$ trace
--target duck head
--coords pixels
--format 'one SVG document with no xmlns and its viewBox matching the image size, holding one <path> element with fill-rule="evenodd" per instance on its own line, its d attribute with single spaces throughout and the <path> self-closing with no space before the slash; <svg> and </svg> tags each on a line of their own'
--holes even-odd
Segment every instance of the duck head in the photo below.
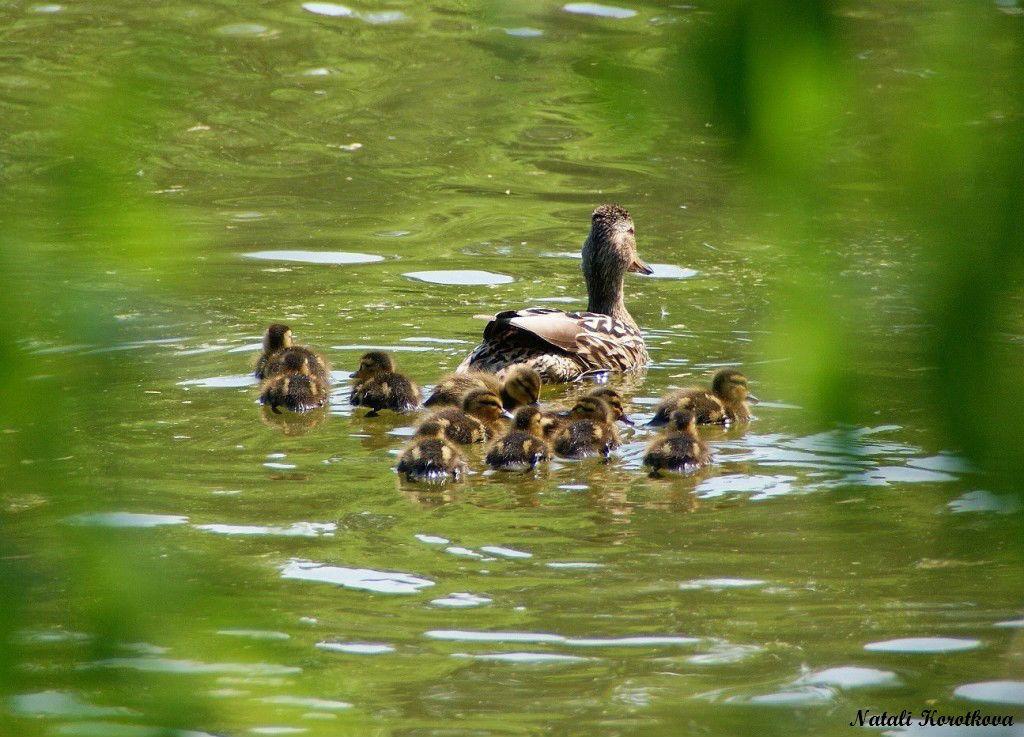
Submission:
<svg viewBox="0 0 1024 737">
<path fill-rule="evenodd" d="M 582 269 L 587 286 L 589 300 L 588 311 L 611 315 L 617 319 L 623 319 L 622 312 L 627 316 L 622 298 L 623 279 L 626 272 L 649 274 L 654 272 L 637 255 L 634 224 L 628 212 L 618 205 L 604 204 L 593 210 L 591 228 L 582 250 Z"/>
<path fill-rule="evenodd" d="M 713 394 L 728 404 L 733 405 L 739 404 L 744 402 L 756 404 L 759 400 L 748 391 L 747 378 L 738 370 L 726 368 L 718 370 L 714 375 L 712 381 L 712 390 Z"/>
<path fill-rule="evenodd" d="M 501 397 L 504 408 L 510 410 L 520 406 L 534 405 L 538 401 L 542 383 L 541 378 L 537 371 L 527 366 L 520 365 L 514 367 L 507 373 L 502 388 Z"/>
<path fill-rule="evenodd" d="M 499 396 L 490 390 L 476 390 L 467 394 L 463 401 L 463 411 L 487 424 L 491 424 L 495 422 L 505 413 Z"/>
<path fill-rule="evenodd" d="M 685 409 L 677 409 L 670 414 L 669 423 L 670 429 L 675 431 L 684 432 L 690 434 L 696 433 L 696 416 L 691 410 Z"/>
<path fill-rule="evenodd" d="M 600 387 L 590 392 L 589 396 L 598 398 L 604 401 L 608 406 L 611 411 L 612 421 L 620 421 L 628 425 L 634 425 L 633 421 L 625 415 L 622 402 L 622 397 L 615 390 L 608 387 Z"/>
<path fill-rule="evenodd" d="M 539 438 L 544 436 L 541 411 L 536 406 L 525 406 L 517 410 L 514 416 L 513 425 L 514 429 L 526 432 Z"/>
<path fill-rule="evenodd" d="M 310 373 L 309 369 L 308 358 L 306 355 L 300 352 L 287 352 L 282 362 L 283 371 L 299 373 L 306 375 Z"/>
<path fill-rule="evenodd" d="M 277 323 L 273 323 L 268 326 L 264 334 L 263 341 L 263 348 L 265 353 L 270 354 L 282 349 L 290 347 L 293 343 L 292 332 L 288 325 Z"/>
<path fill-rule="evenodd" d="M 389 354 L 381 351 L 373 351 L 365 354 L 361 357 L 358 370 L 350 375 L 350 378 L 364 380 L 383 373 L 394 372 L 394 364 Z"/>
<path fill-rule="evenodd" d="M 570 411 L 569 416 L 573 421 L 586 420 L 608 422 L 611 416 L 611 411 L 608 405 L 604 400 L 594 396 L 586 396 L 578 400 Z"/>
</svg>

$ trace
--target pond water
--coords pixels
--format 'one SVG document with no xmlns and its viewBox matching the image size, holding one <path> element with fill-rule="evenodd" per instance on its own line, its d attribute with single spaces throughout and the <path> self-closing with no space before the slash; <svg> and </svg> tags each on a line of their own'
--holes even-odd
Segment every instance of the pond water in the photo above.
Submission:
<svg viewBox="0 0 1024 737">
<path fill-rule="evenodd" d="M 993 543 L 1018 529 L 1021 507 L 937 440 L 907 376 L 929 368 L 905 340 L 918 327 L 898 287 L 851 307 L 875 337 L 875 359 L 857 368 L 872 391 L 857 425 L 828 424 L 767 377 L 781 373 L 763 350 L 779 338 L 776 304 L 788 246 L 748 227 L 716 132 L 652 98 L 673 83 L 673 49 L 696 40 L 715 12 L 687 5 L 518 2 L 513 4 L 124 2 L 0 6 L 6 59 L 0 85 L 5 185 L 59 168 L 59 119 L 35 116 L 68 88 L 93 89 L 131 65 L 152 108 L 147 126 L 127 132 L 120 171 L 149 208 L 165 214 L 179 243 L 148 264 L 160 277 L 141 290 L 108 261 L 47 263 L 82 298 L 104 303 L 118 339 L 68 340 L 59 307 L 21 342 L 40 385 L 80 371 L 96 395 L 66 404 L 63 424 L 78 436 L 68 456 L 34 460 L 73 482 L 64 496 L 43 488 L 13 490 L 5 512 L 10 538 L 40 557 L 6 712 L 14 734 L 77 735 L 795 735 L 847 734 L 858 710 L 1024 715 L 1019 550 Z M 466 482 L 435 489 L 401 482 L 392 468 L 417 416 L 367 417 L 347 404 L 351 373 L 366 349 L 392 350 L 400 367 L 426 386 L 457 366 L 482 333 L 476 314 L 532 304 L 586 307 L 578 256 L 594 205 L 617 201 L 633 212 L 641 257 L 655 265 L 654 278 L 627 277 L 627 304 L 645 333 L 652 360 L 646 373 L 611 378 L 636 422 L 610 463 L 557 461 L 530 475 L 484 473 L 481 450 L 469 450 L 472 472 Z M 702 429 L 715 454 L 715 465 L 689 476 L 650 480 L 641 465 L 654 405 L 667 389 L 702 382 L 721 365 L 742 366 L 761 401 L 749 426 Z M 282 320 L 332 362 L 334 383 L 330 408 L 303 416 L 273 415 L 258 407 L 251 372 L 264 326 Z M 846 239 L 825 248 L 857 255 L 857 280 L 897 272 L 913 258 L 903 241 L 854 207 L 839 213 Z M 75 614 L 68 599 L 90 595 L 74 571 L 82 551 L 110 545 L 104 585 L 128 589 L 94 620 Z M 60 253 L 93 244 L 89 232 L 25 211 L 25 227 Z M 891 81 L 888 95 L 921 81 L 889 54 L 866 54 L 869 73 Z M 192 596 L 175 617 L 131 592 L 163 587 Z M 868 39 L 890 19 L 868 4 L 847 18 Z M 563 405 L 586 386 L 545 386 L 543 401 Z M 72 92 L 66 102 L 73 113 L 91 99 Z"/>
</svg>

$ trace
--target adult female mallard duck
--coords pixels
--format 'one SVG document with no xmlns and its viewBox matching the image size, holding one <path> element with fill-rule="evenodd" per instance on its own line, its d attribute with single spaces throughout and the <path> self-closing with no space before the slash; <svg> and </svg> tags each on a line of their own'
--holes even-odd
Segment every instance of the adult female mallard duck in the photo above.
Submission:
<svg viewBox="0 0 1024 737">
<path fill-rule="evenodd" d="M 360 360 L 359 369 L 349 376 L 356 380 L 350 395 L 350 403 L 354 406 L 368 406 L 371 410 L 366 416 L 376 416 L 380 409 L 387 409 L 399 412 L 415 409 L 420 404 L 420 392 L 418 386 L 406 375 L 396 370 L 390 355 L 381 351 L 372 351 L 363 355 Z"/>
<path fill-rule="evenodd" d="M 654 439 L 648 447 L 644 459 L 644 464 L 652 468 L 651 477 L 657 477 L 662 469 L 673 471 L 684 471 L 691 470 L 711 462 L 711 455 L 707 446 L 696 433 L 696 415 L 691 409 L 673 410 L 670 419 L 670 426 L 668 430 Z"/>
<path fill-rule="evenodd" d="M 255 366 L 254 375 L 261 380 L 271 377 L 285 370 L 284 363 L 287 356 L 296 354 L 307 359 L 309 374 L 329 386 L 330 380 L 330 367 L 322 356 L 308 348 L 294 345 L 292 332 L 289 326 L 278 323 L 268 325 L 263 338 L 263 351 Z"/>
<path fill-rule="evenodd" d="M 737 370 L 723 367 L 714 374 L 710 390 L 699 387 L 691 387 L 675 391 L 664 397 L 657 407 L 655 415 L 647 425 L 660 426 L 668 423 L 673 411 L 687 409 L 694 412 L 696 424 L 720 424 L 730 422 L 748 422 L 751 416 L 749 404 L 760 401 L 748 391 L 747 378 Z"/>
<path fill-rule="evenodd" d="M 570 424 L 558 431 L 554 437 L 553 446 L 558 455 L 570 458 L 581 458 L 600 454 L 607 460 L 611 452 L 621 444 L 617 430 L 611 423 L 612 412 L 602 399 L 590 395 L 580 399 L 570 412 Z"/>
<path fill-rule="evenodd" d="M 517 410 L 514 417 L 512 429 L 489 449 L 485 459 L 487 464 L 497 470 L 522 470 L 535 467 L 538 462 L 550 459 L 550 450 L 544 437 L 541 425 L 541 411 L 533 406 L 525 406 Z"/>
<path fill-rule="evenodd" d="M 447 407 L 439 410 L 427 417 L 423 424 L 431 422 L 444 422 L 445 434 L 450 441 L 461 444 L 471 444 L 485 441 L 496 434 L 499 421 L 503 413 L 501 400 L 495 392 L 485 389 L 469 391 L 463 399 L 462 408 Z"/>
<path fill-rule="evenodd" d="M 260 402 L 265 405 L 269 405 L 273 413 L 280 414 L 279 406 L 283 406 L 294 412 L 305 412 L 322 406 L 327 402 L 329 394 L 329 385 L 313 374 L 310 369 L 310 361 L 308 355 L 289 350 L 283 358 L 280 371 L 264 381 L 260 388 Z"/>
<path fill-rule="evenodd" d="M 598 370 L 626 371 L 646 366 L 648 355 L 642 334 L 626 307 L 623 298 L 623 284 L 626 271 L 649 274 L 654 272 L 637 256 L 634 224 L 627 211 L 617 205 L 605 204 L 593 210 L 590 232 L 582 247 L 582 269 L 588 293 L 588 311 L 569 313 L 555 309 L 538 307 L 503 311 L 490 318 L 484 330 L 483 340 L 459 366 L 458 372 L 480 369 L 498 372 L 512 365 L 525 364 L 535 369 L 546 382 L 564 382 L 574 380 L 586 372 Z"/>
<path fill-rule="evenodd" d="M 405 475 L 407 479 L 432 482 L 443 482 L 449 480 L 457 480 L 465 473 L 467 466 L 459 451 L 445 436 L 446 422 L 442 420 L 425 422 L 419 426 L 416 434 L 400 455 L 397 471 Z"/>
</svg>

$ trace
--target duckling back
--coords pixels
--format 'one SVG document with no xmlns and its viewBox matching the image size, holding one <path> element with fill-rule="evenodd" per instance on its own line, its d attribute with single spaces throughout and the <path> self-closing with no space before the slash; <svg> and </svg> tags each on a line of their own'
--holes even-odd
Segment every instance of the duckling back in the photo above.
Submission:
<svg viewBox="0 0 1024 737">
<path fill-rule="evenodd" d="M 701 440 L 696 431 L 696 414 L 686 409 L 673 411 L 670 419 L 671 423 L 670 428 L 651 442 L 644 457 L 644 464 L 652 468 L 652 476 L 657 476 L 660 470 L 684 471 L 693 469 L 711 462 L 711 454 L 706 444 Z"/>
<path fill-rule="evenodd" d="M 265 379 L 287 370 L 285 365 L 289 355 L 297 356 L 297 360 L 305 359 L 308 363 L 308 371 L 320 381 L 329 385 L 330 381 L 330 368 L 326 360 L 319 354 L 307 348 L 294 345 L 292 332 L 289 326 L 279 323 L 272 323 L 265 331 L 263 339 L 263 351 L 256 364 L 254 374 L 259 379 Z"/>
<path fill-rule="evenodd" d="M 559 431 L 555 436 L 553 444 L 557 454 L 565 457 L 578 458 L 596 455 L 601 455 L 607 459 L 611 451 L 621 444 L 617 431 L 610 421 L 611 411 L 604 401 L 595 397 L 585 397 L 580 399 L 570 412 L 570 424 Z"/>
<path fill-rule="evenodd" d="M 426 422 L 418 429 L 417 434 L 401 453 L 397 468 L 398 472 L 403 474 L 410 480 L 432 482 L 436 483 L 460 479 L 465 473 L 467 466 L 458 449 L 445 438 L 443 421 Z"/>
<path fill-rule="evenodd" d="M 488 465 L 498 470 L 520 470 L 534 467 L 537 463 L 550 459 L 550 451 L 547 443 L 544 439 L 541 423 L 541 412 L 534 407 L 521 408 L 515 415 L 513 428 L 490 448 L 485 459 Z"/>
<path fill-rule="evenodd" d="M 428 399 L 424 402 L 424 406 L 434 407 L 447 406 L 461 407 L 465 395 L 472 391 L 482 389 L 497 393 L 501 392 L 501 382 L 495 374 L 484 371 L 470 371 L 463 373 L 452 373 L 439 380 Z"/>
<path fill-rule="evenodd" d="M 445 435 L 450 441 L 460 444 L 472 444 L 485 441 L 488 436 L 488 430 L 480 420 L 459 408 L 447 407 L 429 415 L 425 422 L 445 421 Z"/>
<path fill-rule="evenodd" d="M 359 369 L 349 376 L 356 380 L 350 395 L 350 403 L 354 406 L 365 406 L 370 408 L 369 416 L 375 416 L 382 408 L 398 412 L 408 411 L 416 408 L 420 402 L 420 392 L 418 386 L 407 376 L 396 370 L 390 356 L 385 352 L 373 351 L 361 357 Z"/>
<path fill-rule="evenodd" d="M 260 403 L 269 406 L 274 413 L 280 413 L 278 407 L 283 406 L 294 412 L 305 412 L 322 406 L 328 401 L 328 387 L 315 377 L 307 374 L 289 372 L 282 373 L 265 380 L 261 388 Z"/>
</svg>

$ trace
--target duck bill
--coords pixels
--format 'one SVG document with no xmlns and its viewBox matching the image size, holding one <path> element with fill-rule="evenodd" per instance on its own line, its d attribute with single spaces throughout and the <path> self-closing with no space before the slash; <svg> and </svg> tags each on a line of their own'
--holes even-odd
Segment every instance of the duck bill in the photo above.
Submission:
<svg viewBox="0 0 1024 737">
<path fill-rule="evenodd" d="M 761 401 L 757 397 L 749 393 L 745 396 L 745 401 L 751 404 L 757 404 Z"/>
<path fill-rule="evenodd" d="M 650 421 L 646 423 L 646 427 L 658 427 L 666 425 L 668 421 L 667 417 L 663 417 L 656 414 Z"/>
<path fill-rule="evenodd" d="M 349 375 L 349 378 L 357 378 L 358 376 L 358 372 L 354 373 L 350 373 Z"/>
<path fill-rule="evenodd" d="M 623 414 L 619 419 L 619 421 L 629 426 L 635 426 L 635 422 L 628 417 Z"/>
<path fill-rule="evenodd" d="M 628 268 L 628 272 L 638 273 L 646 275 L 650 275 L 655 272 L 643 261 L 639 257 L 635 257 Z"/>
</svg>

